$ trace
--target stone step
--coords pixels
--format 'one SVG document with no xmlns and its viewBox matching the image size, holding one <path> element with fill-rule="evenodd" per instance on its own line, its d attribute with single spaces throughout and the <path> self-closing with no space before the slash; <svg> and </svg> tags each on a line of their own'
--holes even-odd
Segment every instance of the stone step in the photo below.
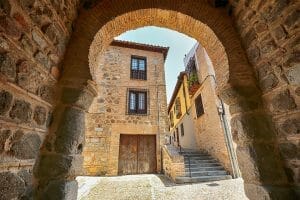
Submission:
<svg viewBox="0 0 300 200">
<path fill-rule="evenodd" d="M 214 176 L 227 175 L 227 172 L 223 170 L 218 170 L 220 171 L 191 171 L 191 174 L 188 172 L 185 173 L 185 176 L 189 177 L 191 175 L 193 177 L 211 176 Z"/>
<path fill-rule="evenodd" d="M 220 176 L 209 176 L 193 177 L 177 177 L 175 178 L 175 182 L 179 184 L 188 183 L 206 182 L 211 181 L 215 181 L 231 179 L 232 177 L 229 175 L 224 175 Z"/>
<path fill-rule="evenodd" d="M 221 166 L 205 167 L 201 167 L 197 166 L 195 167 L 191 167 L 190 169 L 192 172 L 195 171 L 214 171 L 223 170 L 225 169 Z M 189 172 L 189 169 L 188 167 L 184 169 L 186 170 L 184 171 Z"/>
<path fill-rule="evenodd" d="M 219 162 L 213 159 L 209 159 L 211 160 L 189 160 L 191 161 L 187 160 L 184 160 L 184 163 L 187 164 L 191 163 L 191 164 L 206 163 L 217 163 Z"/>
<path fill-rule="evenodd" d="M 210 167 L 221 166 L 219 163 L 215 162 L 213 163 L 199 163 L 195 164 L 191 163 L 190 166 L 191 168 L 196 167 Z M 185 164 L 185 168 L 189 168 L 189 164 Z"/>
<path fill-rule="evenodd" d="M 204 156 L 190 157 L 186 157 L 185 155 L 184 159 L 186 160 L 190 159 L 191 160 L 204 160 L 215 159 L 209 156 Z"/>
<path fill-rule="evenodd" d="M 210 155 L 206 154 L 181 154 L 182 156 L 187 157 L 207 157 L 205 156 L 210 157 Z"/>
</svg>

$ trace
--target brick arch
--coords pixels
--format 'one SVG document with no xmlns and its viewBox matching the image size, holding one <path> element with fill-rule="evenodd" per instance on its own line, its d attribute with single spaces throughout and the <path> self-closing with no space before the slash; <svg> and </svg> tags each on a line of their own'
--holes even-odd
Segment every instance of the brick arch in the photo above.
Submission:
<svg viewBox="0 0 300 200">
<path fill-rule="evenodd" d="M 54 192 L 72 200 L 72 195 L 76 194 L 77 186 L 74 178 L 80 173 L 82 140 L 84 133 L 84 113 L 91 103 L 93 96 L 93 84 L 86 84 L 96 71 L 97 57 L 115 36 L 127 30 L 147 25 L 163 26 L 186 34 L 198 40 L 207 50 L 213 62 L 218 80 L 219 93 L 226 101 L 230 105 L 231 111 L 237 117 L 232 120 L 233 126 L 232 130 L 238 143 L 237 153 L 242 175 L 245 181 L 245 188 L 248 195 L 259 193 L 263 196 L 267 196 L 268 191 L 265 186 L 277 187 L 286 186 L 286 179 L 278 155 L 278 151 L 263 134 L 273 137 L 274 131 L 270 124 L 269 119 L 262 107 L 261 94 L 254 77 L 252 67 L 249 63 L 238 34 L 234 28 L 233 21 L 224 8 L 214 8 L 204 1 L 184 0 L 166 0 L 162 1 L 152 0 L 142 0 L 138 1 L 130 0 L 125 1 L 115 0 L 102 0 L 91 8 L 81 8 L 63 62 L 63 74 L 58 86 L 61 88 L 62 99 L 54 116 L 54 121 L 49 136 L 44 143 L 41 154 L 36 165 L 35 175 L 38 185 L 37 195 L 40 199 L 45 195 L 52 195 Z M 58 163 L 60 168 L 53 171 L 47 171 L 49 165 L 54 165 Z M 272 172 L 267 166 L 271 163 L 273 167 Z M 47 152 L 54 148 L 55 154 Z M 73 123 L 78 125 L 73 128 Z M 190 29 L 191 25 L 195 29 Z M 63 111 L 59 110 L 63 106 Z"/>
<path fill-rule="evenodd" d="M 229 80 L 229 68 L 228 57 L 225 48 L 212 29 L 205 24 L 187 15 L 175 11 L 158 9 L 151 8 L 153 9 L 143 9 L 130 12 L 119 16 L 110 21 L 102 27 L 95 36 L 89 50 L 89 66 L 92 78 L 95 79 L 95 74 L 99 73 L 100 68 L 98 67 L 99 63 L 99 58 L 103 52 L 113 39 L 115 37 L 126 31 L 146 26 L 155 26 L 162 27 L 177 31 L 185 34 L 196 39 L 198 41 L 206 48 L 217 72 L 217 80 L 219 80 L 219 84 L 225 85 Z"/>
<path fill-rule="evenodd" d="M 181 32 L 196 39 L 206 48 L 211 59 L 216 69 L 220 87 L 225 87 L 229 81 L 232 86 L 248 87 L 253 89 L 250 90 L 255 90 L 255 81 L 253 78 L 253 72 L 242 46 L 238 35 L 234 28 L 231 17 L 227 14 L 226 9 L 221 8 L 217 9 L 206 3 L 196 3 L 192 1 L 186 1 L 183 6 L 180 0 L 175 1 L 155 2 L 147 1 L 137 4 L 130 0 L 123 4 L 117 1 L 103 1 L 92 8 L 87 10 L 83 9 L 77 21 L 73 35 L 80 41 L 79 45 L 77 41 L 72 42 L 72 39 L 65 58 L 65 74 L 75 72 L 74 67 L 81 71 L 87 77 L 93 76 L 93 72 L 96 58 L 105 47 L 112 41 L 113 37 L 128 30 L 148 25 L 160 26 Z M 89 75 L 87 71 L 82 68 L 89 64 L 91 70 Z M 86 57 L 89 57 L 89 63 L 87 63 Z M 87 49 L 90 49 L 88 56 Z M 75 60 L 73 55 L 77 55 Z"/>
</svg>

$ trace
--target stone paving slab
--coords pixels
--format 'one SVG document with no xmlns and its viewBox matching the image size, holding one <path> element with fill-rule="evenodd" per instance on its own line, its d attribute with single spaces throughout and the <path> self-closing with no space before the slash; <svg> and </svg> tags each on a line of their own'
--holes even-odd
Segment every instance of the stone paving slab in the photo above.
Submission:
<svg viewBox="0 0 300 200">
<path fill-rule="evenodd" d="M 248 199 L 245 195 L 243 185 L 243 181 L 241 178 L 228 180 L 192 184 L 178 185 L 170 181 L 169 179 L 162 175 L 133 175 L 113 177 L 76 177 L 79 183 L 78 200 L 219 200 L 244 200 Z"/>
</svg>

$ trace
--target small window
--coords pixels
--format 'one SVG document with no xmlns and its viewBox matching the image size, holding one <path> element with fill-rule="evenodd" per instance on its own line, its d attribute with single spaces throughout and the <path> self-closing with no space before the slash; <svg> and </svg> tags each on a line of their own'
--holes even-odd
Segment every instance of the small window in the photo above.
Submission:
<svg viewBox="0 0 300 200">
<path fill-rule="evenodd" d="M 196 110 L 197 118 L 204 114 L 204 108 L 203 106 L 201 94 L 195 99 L 195 106 Z"/>
<path fill-rule="evenodd" d="M 147 80 L 147 73 L 146 58 L 142 57 L 132 56 L 131 59 L 131 71 L 130 78 L 133 79 Z"/>
<path fill-rule="evenodd" d="M 177 97 L 175 101 L 175 114 L 177 119 L 181 117 L 182 113 L 181 110 L 181 106 L 180 97 Z"/>
<path fill-rule="evenodd" d="M 147 92 L 145 91 L 141 91 L 129 90 L 128 101 L 128 113 L 131 114 L 147 114 Z"/>
<path fill-rule="evenodd" d="M 184 136 L 184 127 L 183 122 L 180 126 L 181 130 L 181 136 Z"/>
</svg>

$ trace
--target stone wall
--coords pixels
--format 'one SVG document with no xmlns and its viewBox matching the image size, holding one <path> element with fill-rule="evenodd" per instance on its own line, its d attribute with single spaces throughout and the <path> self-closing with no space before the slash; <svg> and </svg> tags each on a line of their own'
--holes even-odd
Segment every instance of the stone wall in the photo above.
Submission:
<svg viewBox="0 0 300 200">
<path fill-rule="evenodd" d="M 0 187 L 1 199 L 14 199 L 31 192 L 29 191 L 32 184 L 32 168 L 42 143 L 47 133 L 52 120 L 52 114 L 53 106 L 55 101 L 53 88 L 59 77 L 61 69 L 60 65 L 70 34 L 72 30 L 71 25 L 76 16 L 77 0 L 62 1 L 48 0 L 1 0 L 0 5 Z"/>
<path fill-rule="evenodd" d="M 272 0 L 268 1 L 260 0 L 243 0 L 233 3 L 233 15 L 235 19 L 237 29 L 240 34 L 243 41 L 243 45 L 247 53 L 249 60 L 254 67 L 255 73 L 260 87 L 262 91 L 263 104 L 267 110 L 275 126 L 276 135 L 268 138 L 273 141 L 275 136 L 281 156 L 285 163 L 285 169 L 289 182 L 299 187 L 300 185 L 300 139 L 299 135 L 300 131 L 300 71 L 300 34 L 300 2 L 283 0 L 281 1 Z M 263 127 L 256 125 L 258 129 Z M 234 122 L 234 126 L 238 125 Z"/>
<path fill-rule="evenodd" d="M 164 136 L 168 127 L 167 120 L 166 95 L 164 71 L 164 58 L 162 53 L 115 46 L 109 46 L 105 52 L 101 57 L 98 70 L 95 74 L 99 94 L 95 99 L 90 108 L 86 123 L 86 135 L 85 148 L 83 153 L 84 157 L 84 169 L 86 175 L 117 175 L 118 171 L 118 167 L 120 134 L 148 134 L 157 135 L 157 168 L 160 173 L 161 154 L 160 147 L 164 141 Z M 146 89 L 148 92 L 148 115 L 135 115 L 127 114 L 127 93 L 129 88 L 138 89 Z M 147 81 L 130 79 L 131 55 L 147 57 Z"/>
<path fill-rule="evenodd" d="M 162 149 L 163 168 L 163 170 L 164 174 L 169 177 L 174 181 L 175 181 L 175 178 L 181 176 L 185 176 L 185 171 L 184 158 L 183 156 L 179 154 L 177 149 L 171 145 L 164 145 Z"/>
</svg>

